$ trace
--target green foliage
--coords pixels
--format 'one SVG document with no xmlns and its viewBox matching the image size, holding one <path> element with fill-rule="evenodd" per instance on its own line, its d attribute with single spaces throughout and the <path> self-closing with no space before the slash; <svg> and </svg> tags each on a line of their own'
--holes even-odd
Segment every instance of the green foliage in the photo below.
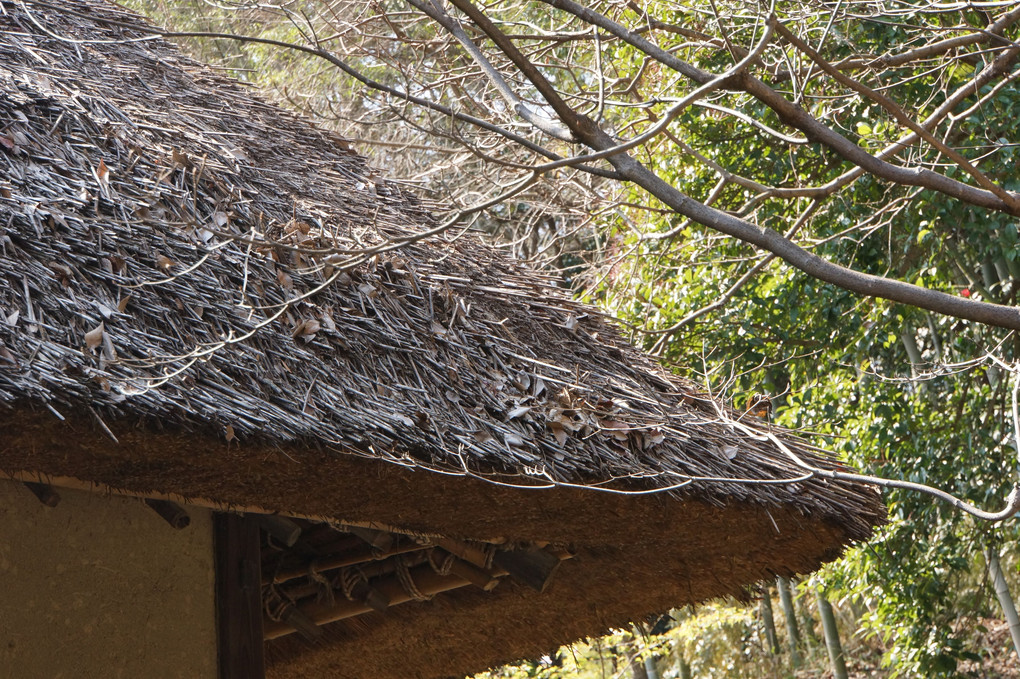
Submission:
<svg viewBox="0 0 1020 679">
<path fill-rule="evenodd" d="M 671 678 L 678 676 L 678 660 L 683 657 L 689 665 L 693 676 L 705 679 L 770 679 L 785 676 L 780 660 L 769 655 L 760 638 L 758 623 L 747 607 L 733 602 L 715 602 L 701 607 L 695 616 L 677 610 L 666 630 L 662 634 L 636 633 L 618 631 L 600 639 L 561 648 L 555 656 L 511 665 L 477 675 L 473 679 L 601 679 L 609 677 L 630 676 L 629 666 L 633 663 L 644 663 L 647 658 L 654 659 L 662 677 Z"/>
<path fill-rule="evenodd" d="M 938 486 L 982 507 L 999 509 L 1017 473 L 1010 418 L 1008 376 L 985 358 L 989 352 L 1007 364 L 1015 361 L 1015 340 L 1005 332 L 855 296 L 772 261 L 717 309 L 670 333 L 665 343 L 658 333 L 719 299 L 762 256 L 699 227 L 635 208 L 627 219 L 610 222 L 616 251 L 628 255 L 604 271 L 594 298 L 633 325 L 654 332 L 633 336 L 696 377 L 707 378 L 739 406 L 748 392 L 766 390 L 778 395 L 777 422 L 829 436 L 829 447 L 865 472 Z M 969 656 L 957 618 L 981 612 L 987 599 L 960 585 L 984 565 L 975 558 L 989 541 L 1016 539 L 1016 528 L 979 526 L 962 514 L 920 494 L 887 492 L 891 523 L 865 548 L 855 550 L 826 572 L 834 595 L 858 598 L 867 604 L 866 629 L 887 644 L 886 665 L 898 676 L 953 676 L 959 660 Z M 801 230 L 801 242 L 813 243 L 813 253 L 875 275 L 890 275 L 938 290 L 1014 304 L 1019 285 L 1017 219 L 970 206 L 927 191 L 882 185 L 864 176 L 835 200 L 822 204 Z M 727 170 L 772 185 L 822 185 L 846 169 L 820 148 L 797 149 L 797 163 L 790 163 L 791 147 L 774 137 L 750 134 L 737 120 L 692 107 L 678 123 L 687 144 Z M 962 124 L 956 147 L 986 151 L 981 170 L 1010 188 L 1015 183 L 1015 118 L 1020 92 L 1006 87 L 989 106 L 973 112 Z M 834 119 L 866 149 L 877 151 L 902 133 L 888 113 L 854 95 L 836 100 L 817 97 L 812 112 L 817 118 Z M 751 201 L 753 193 L 730 185 L 715 205 L 734 211 L 753 211 L 758 224 L 785 232 L 808 205 L 808 201 Z M 942 86 L 967 80 L 974 70 L 962 61 L 951 71 L 910 72 L 911 80 L 895 90 L 900 105 L 923 113 L 936 105 Z M 851 43 L 876 54 L 903 46 L 914 32 L 893 24 L 843 24 L 845 42 L 831 40 L 831 61 L 850 54 Z M 705 163 L 678 162 L 657 162 L 656 171 L 697 199 L 706 199 L 718 177 Z M 768 121 L 770 117 L 732 95 L 728 104 Z M 912 366 L 907 344 L 918 346 L 922 364 Z M 635 192 L 627 202 L 638 205 L 648 201 Z M 687 54 L 705 69 L 713 62 Z"/>
<path fill-rule="evenodd" d="M 554 656 L 546 656 L 540 659 L 512 664 L 476 675 L 473 679 L 572 679 L 598 679 L 615 676 L 632 661 L 643 661 L 642 653 L 654 653 L 662 650 L 666 640 L 660 637 L 635 639 L 631 633 L 620 630 L 599 639 L 576 643 L 570 646 L 561 648 Z"/>
<path fill-rule="evenodd" d="M 603 213 L 600 233 L 579 238 L 597 251 L 587 260 L 570 253 L 556 262 L 587 295 L 637 329 L 633 339 L 740 405 L 747 392 L 775 393 L 777 423 L 819 433 L 842 459 L 868 473 L 938 486 L 982 507 L 998 508 L 1017 473 L 1011 436 L 1009 376 L 987 358 L 991 354 L 1007 365 L 1019 360 L 1017 338 L 1002 331 L 854 295 L 772 260 L 738 289 L 730 288 L 765 255 L 669 213 L 643 192 L 624 187 L 614 208 Z M 864 272 L 904 280 L 935 290 L 1014 305 L 1020 288 L 1020 242 L 1017 219 L 909 186 L 890 186 L 864 174 L 815 207 L 808 198 L 761 198 L 758 189 L 732 182 L 716 192 L 720 177 L 712 165 L 767 186 L 821 187 L 850 169 L 832 151 L 795 135 L 773 112 L 743 93 L 718 91 L 707 104 L 687 108 L 670 127 L 673 139 L 639 147 L 633 154 L 661 177 L 690 196 L 784 233 L 805 216 L 795 239 L 814 254 Z M 1015 544 L 1015 526 L 985 527 L 925 496 L 897 491 L 886 494 L 891 522 L 869 543 L 828 568 L 820 580 L 833 596 L 863 602 L 865 629 L 886 644 L 888 669 L 900 676 L 952 676 L 969 651 L 958 618 L 985 613 L 979 555 L 986 544 Z M 655 122 L 689 87 L 621 41 L 601 41 L 598 54 L 567 40 L 541 48 L 548 78 L 620 137 Z M 201 40 L 191 48 L 340 128 L 356 119 L 382 127 L 405 117 L 421 127 L 424 117 L 371 100 L 360 85 L 293 53 L 262 45 Z M 782 2 L 776 14 L 834 63 L 861 54 L 899 53 L 963 24 L 983 22 L 974 10 L 931 12 L 928 5 L 889 4 L 895 18 L 833 21 L 821 6 Z M 802 55 L 778 41 L 766 52 L 757 74 L 867 152 L 877 153 L 905 132 L 890 112 L 848 90 L 830 91 L 831 80 L 780 78 L 780 72 L 803 64 Z M 463 53 L 436 42 L 429 22 L 402 22 L 403 39 L 364 43 L 372 54 L 351 57 L 365 74 L 399 86 L 399 64 L 413 63 L 437 100 L 460 102 L 468 112 L 502 105 L 481 88 L 442 77 L 465 65 Z M 695 676 L 762 676 L 745 669 L 761 659 L 746 610 L 718 604 L 650 643 L 658 656 L 681 651 L 696 668 Z M 1018 190 L 1020 87 L 1006 87 L 938 132 L 1006 189 Z M 129 0 L 129 6 L 160 15 L 177 30 L 230 30 L 288 41 L 304 41 L 311 26 L 303 17 L 314 1 L 287 4 L 290 20 L 253 5 L 241 10 L 192 0 L 165 5 L 161 0 Z M 891 94 L 912 119 L 922 120 L 985 65 L 979 51 L 964 59 L 926 60 L 900 68 L 856 72 L 870 86 Z M 623 633 L 541 661 L 504 668 L 485 677 L 601 677 L 606 675 L 607 647 L 633 654 L 634 638 Z M 719 21 L 704 8 L 653 0 L 619 9 L 618 18 L 635 27 L 645 24 L 639 8 L 668 25 L 715 34 Z M 733 56 L 719 38 L 696 40 L 680 31 L 655 31 L 657 44 L 697 67 L 719 73 L 733 64 Z M 733 1 L 718 3 L 729 44 L 754 45 L 763 25 L 756 7 Z M 492 16 L 536 32 L 569 32 L 543 4 L 494 4 Z M 495 232 L 516 221 L 534 222 L 534 232 L 560 233 L 564 218 L 544 219 L 549 206 L 522 203 L 493 210 L 488 216 Z M 910 162 L 970 181 L 927 144 L 905 150 Z M 627 100 L 597 104 L 591 73 L 601 63 L 610 83 L 627 83 Z M 769 135 L 722 109 L 737 110 L 788 136 Z M 453 185 L 481 166 L 458 160 L 462 174 L 432 179 Z M 403 158 L 381 152 L 376 161 L 391 168 Z M 426 149 L 416 163 L 428 169 L 436 152 Z M 392 0 L 375 6 L 394 14 L 405 6 Z M 524 99 L 535 94 L 517 77 Z M 583 276 L 574 276 L 593 260 L 600 260 Z M 581 201 L 564 213 L 586 212 Z M 368 6 L 352 3 L 354 15 Z"/>
<path fill-rule="evenodd" d="M 748 607 L 721 602 L 706 605 L 699 608 L 696 615 L 686 617 L 669 635 L 675 644 L 673 652 L 684 657 L 691 667 L 693 676 L 709 679 L 747 679 L 764 677 L 773 661 L 764 649 L 764 645 L 758 637 L 756 621 Z"/>
</svg>

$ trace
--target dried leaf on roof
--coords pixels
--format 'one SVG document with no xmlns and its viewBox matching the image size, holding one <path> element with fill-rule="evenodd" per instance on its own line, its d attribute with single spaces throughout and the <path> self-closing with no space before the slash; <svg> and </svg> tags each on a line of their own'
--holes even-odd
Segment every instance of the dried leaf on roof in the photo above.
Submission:
<svg viewBox="0 0 1020 679">
<path fill-rule="evenodd" d="M 74 19 L 40 5 L 35 14 L 54 28 L 34 34 L 12 23 L 0 36 L 0 171 L 5 178 L 0 210 L 1 341 L 9 355 L 34 357 L 0 371 L 0 404 L 44 403 L 55 408 L 94 408 L 106 421 L 140 415 L 183 430 L 204 428 L 228 437 L 317 446 L 417 467 L 526 485 L 588 484 L 620 491 L 666 489 L 675 496 L 782 506 L 830 517 L 856 536 L 868 535 L 881 510 L 874 495 L 850 484 L 809 480 L 790 485 L 803 471 L 764 437 L 747 435 L 765 422 L 731 423 L 739 414 L 671 374 L 628 343 L 597 310 L 570 298 L 548 274 L 527 270 L 468 234 L 458 239 L 439 236 L 381 253 L 372 249 L 436 227 L 426 203 L 374 170 L 341 139 L 255 97 L 234 81 L 180 56 L 172 46 L 126 26 L 135 19 L 112 6 Z M 108 33 L 117 37 L 104 60 L 90 58 L 67 42 Z M 812 464 L 832 468 L 826 454 L 786 434 L 789 445 Z M 111 27 L 107 15 L 127 24 Z"/>
</svg>

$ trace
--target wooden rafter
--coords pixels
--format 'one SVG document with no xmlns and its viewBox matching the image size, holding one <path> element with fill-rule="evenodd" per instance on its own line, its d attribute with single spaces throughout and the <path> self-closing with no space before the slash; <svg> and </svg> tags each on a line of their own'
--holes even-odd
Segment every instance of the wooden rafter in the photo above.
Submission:
<svg viewBox="0 0 1020 679">
<path fill-rule="evenodd" d="M 290 550 L 282 550 L 278 541 L 264 554 L 266 571 L 263 577 L 265 604 L 264 634 L 267 641 L 297 632 L 307 640 L 316 640 L 321 633 L 318 626 L 376 611 L 383 612 L 396 605 L 430 599 L 437 594 L 472 585 L 489 592 L 508 576 L 540 592 L 544 590 L 560 562 L 573 556 L 569 551 L 542 543 L 518 546 L 463 541 L 445 537 L 424 538 L 398 533 L 344 526 L 332 528 L 306 526 L 303 539 Z M 317 550 L 330 550 L 327 554 L 316 555 Z"/>
</svg>

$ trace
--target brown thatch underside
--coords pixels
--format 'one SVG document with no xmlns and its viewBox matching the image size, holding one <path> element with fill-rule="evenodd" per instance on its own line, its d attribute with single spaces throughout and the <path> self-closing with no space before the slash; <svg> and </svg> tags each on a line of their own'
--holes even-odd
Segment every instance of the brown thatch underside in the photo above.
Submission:
<svg viewBox="0 0 1020 679">
<path fill-rule="evenodd" d="M 577 547 L 577 556 L 564 562 L 542 595 L 509 581 L 490 594 L 470 587 L 426 603 L 402 605 L 383 614 L 366 614 L 349 623 L 327 625 L 327 639 L 344 640 L 321 652 L 294 637 L 268 642 L 269 678 L 284 679 L 331 677 L 416 677 L 455 676 L 477 671 L 483 664 L 499 664 L 521 658 L 536 658 L 596 630 L 606 630 L 676 606 L 744 592 L 725 583 L 758 581 L 779 574 L 813 571 L 819 563 L 804 557 L 776 562 L 773 550 L 804 554 L 823 548 L 828 541 L 841 537 L 835 527 L 796 517 L 785 511 L 768 515 L 762 510 L 747 513 L 744 508 L 713 508 L 697 502 L 683 504 L 646 502 L 640 508 L 649 514 L 643 527 L 630 535 L 632 541 L 618 543 L 627 522 L 611 521 L 612 527 L 595 529 L 591 538 L 615 541 L 612 547 L 588 543 L 587 535 Z M 780 545 L 748 542 L 745 530 L 775 537 L 778 528 Z M 580 510 L 577 514 L 597 522 L 601 519 Z"/>
<path fill-rule="evenodd" d="M 768 509 L 741 503 L 719 508 L 696 500 L 681 502 L 659 495 L 633 497 L 575 489 L 523 490 L 305 449 L 228 445 L 211 437 L 150 432 L 142 428 L 112 425 L 121 445 L 115 445 L 87 418 L 56 427 L 49 412 L 1 420 L 0 467 L 7 474 L 28 470 L 81 478 L 140 493 L 155 491 L 243 505 L 257 494 L 265 509 L 325 516 L 352 522 L 379 522 L 410 532 L 445 534 L 466 539 L 542 540 L 568 545 L 576 556 L 564 562 L 542 595 L 508 581 L 490 593 L 470 588 L 438 596 L 433 602 L 408 604 L 326 626 L 327 642 L 312 646 L 294 636 L 269 643 L 270 677 L 286 678 L 331 676 L 426 677 L 462 674 L 489 665 L 548 652 L 559 644 L 675 606 L 729 594 L 742 595 L 742 585 L 782 574 L 810 571 L 835 556 L 850 537 L 837 523 L 780 507 Z"/>
</svg>

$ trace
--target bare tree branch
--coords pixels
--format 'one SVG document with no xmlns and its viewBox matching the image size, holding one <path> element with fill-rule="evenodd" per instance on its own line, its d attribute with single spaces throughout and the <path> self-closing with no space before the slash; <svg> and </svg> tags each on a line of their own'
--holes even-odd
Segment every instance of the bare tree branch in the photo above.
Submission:
<svg viewBox="0 0 1020 679">
<path fill-rule="evenodd" d="M 553 120 L 536 112 L 522 102 L 499 72 L 486 58 L 482 52 L 471 40 L 457 22 L 436 4 L 431 4 L 427 1 L 415 0 L 405 0 L 434 20 L 458 40 L 471 57 L 480 67 L 514 111 L 533 126 L 556 139 L 569 142 L 574 141 L 570 131 Z"/>
<path fill-rule="evenodd" d="M 990 184 L 996 189 L 973 187 L 926 168 L 893 166 L 886 159 L 901 153 L 913 141 L 923 137 L 944 153 L 952 147 L 933 136 L 934 125 L 952 115 L 958 106 L 986 86 L 1015 76 L 1010 70 L 1020 55 L 1020 46 L 989 33 L 973 44 L 988 40 L 997 54 L 991 63 L 946 97 L 922 123 L 910 123 L 911 132 L 873 156 L 747 72 L 768 40 L 760 40 L 758 49 L 747 52 L 737 65 L 718 75 L 695 67 L 606 16 L 570 0 L 542 0 L 598 30 L 602 30 L 700 85 L 650 126 L 624 142 L 572 106 L 569 95 L 558 90 L 537 65 L 502 32 L 495 21 L 468 0 L 451 1 L 496 48 L 498 57 L 487 57 L 453 18 L 423 0 L 409 0 L 413 6 L 436 19 L 465 46 L 489 83 L 497 85 L 514 108 L 526 107 L 506 76 L 493 64 L 506 59 L 518 77 L 525 77 L 571 137 L 580 140 L 594 152 L 566 158 L 488 119 L 463 113 L 435 98 L 414 96 L 409 87 L 402 89 L 368 78 L 337 55 L 318 44 L 308 46 L 224 33 L 157 32 L 162 35 L 219 37 L 295 49 L 325 60 L 364 84 L 397 99 L 508 139 L 553 161 L 531 167 L 512 159 L 498 161 L 507 170 L 523 166 L 538 174 L 566 167 L 577 167 L 603 177 L 621 178 L 640 186 L 679 215 L 763 249 L 812 276 L 864 296 L 880 297 L 932 311 L 999 327 L 1020 329 L 1020 309 L 962 297 L 851 269 L 813 254 L 778 232 L 693 199 L 655 173 L 626 151 L 648 152 L 644 144 L 664 132 L 677 112 L 709 91 L 720 89 L 748 93 L 773 111 L 781 120 L 805 133 L 809 141 L 820 141 L 856 167 L 823 187 L 776 187 L 762 192 L 756 200 L 805 196 L 820 199 L 831 195 L 866 173 L 898 185 L 923 187 L 972 204 L 1012 214 L 1020 212 L 1016 207 L 1020 195 Z M 712 168 L 723 176 L 719 191 L 739 176 L 717 164 Z M 994 29 L 1003 29 L 1017 19 L 1014 7 L 995 22 Z M 609 160 L 616 172 L 585 164 L 601 159 Z M 485 179 L 493 188 L 505 180 Z M 701 153 L 701 162 L 712 167 L 709 157 Z M 743 180 L 744 187 L 764 188 Z M 767 25 L 772 26 L 777 20 L 769 14 Z M 883 98 L 870 88 L 868 96 Z M 584 82 L 575 80 L 577 88 L 585 88 Z M 797 49 L 812 49 L 802 42 Z M 730 39 L 734 51 L 740 47 Z M 450 74 L 450 84 L 458 80 Z"/>
<path fill-rule="evenodd" d="M 902 125 L 913 131 L 916 135 L 950 158 L 974 178 L 980 185 L 1000 198 L 1015 215 L 1020 210 L 1020 201 L 1017 196 L 1001 188 L 975 167 L 961 154 L 938 139 L 907 115 L 905 111 L 892 99 L 844 74 L 830 64 L 815 50 L 779 22 L 775 29 L 784 39 L 811 58 L 813 62 L 836 80 L 880 105 L 887 111 Z"/>
<path fill-rule="evenodd" d="M 880 178 L 900 184 L 925 187 L 978 206 L 1020 215 L 1020 209 L 1014 209 L 991 191 L 976 188 L 927 169 L 903 168 L 889 163 L 864 151 L 855 144 L 822 123 L 756 78 L 744 73 L 723 85 L 747 92 L 773 110 L 783 122 L 805 133 L 809 140 L 824 144 L 865 172 L 869 172 Z M 603 28 L 672 69 L 702 85 L 713 78 L 712 74 L 686 63 L 623 26 L 598 13 L 571 0 L 541 0 L 552 6 L 570 13 L 585 21 Z M 1010 45 L 982 75 L 974 79 L 974 83 L 985 82 L 1004 73 L 1020 56 L 1020 46 Z M 1020 194 L 1013 193 L 1014 198 L 1020 201 Z M 976 85 L 968 89 L 975 91 L 981 85 Z"/>
</svg>

